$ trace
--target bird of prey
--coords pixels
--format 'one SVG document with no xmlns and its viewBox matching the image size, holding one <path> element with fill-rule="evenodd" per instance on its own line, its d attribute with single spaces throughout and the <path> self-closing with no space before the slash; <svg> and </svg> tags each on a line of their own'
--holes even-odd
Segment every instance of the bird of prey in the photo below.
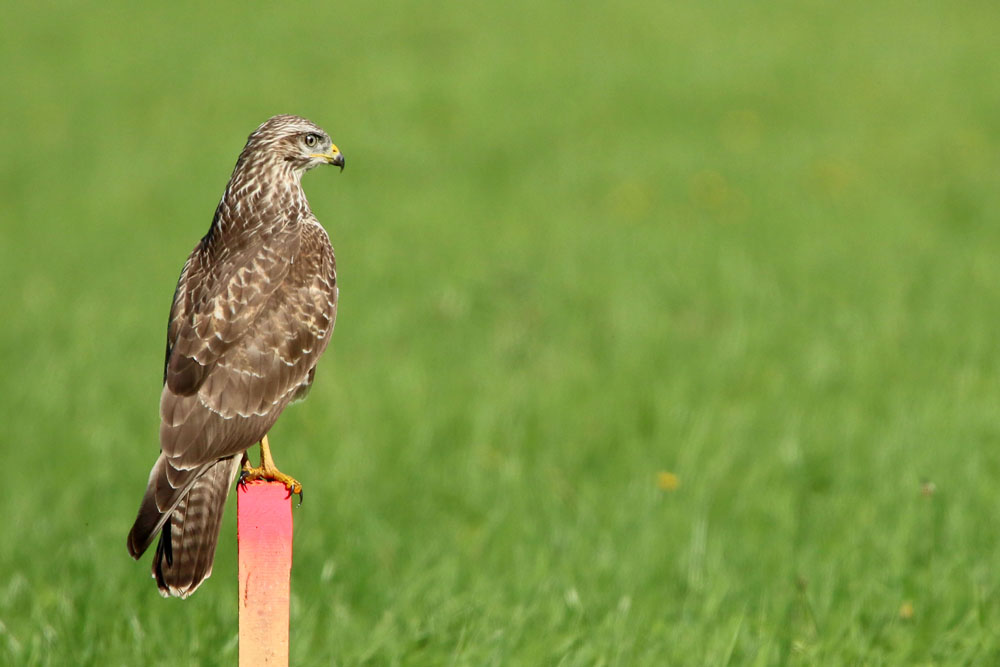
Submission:
<svg viewBox="0 0 1000 667">
<path fill-rule="evenodd" d="M 301 493 L 301 484 L 275 467 L 266 436 L 287 404 L 305 396 L 313 381 L 317 362 L 327 346 L 334 326 L 338 297 L 334 253 L 328 235 L 311 211 L 300 183 L 304 172 L 322 164 L 344 167 L 344 157 L 325 131 L 305 118 L 282 114 L 269 119 L 248 137 L 207 233 L 192 251 L 181 273 L 169 315 L 163 385 L 160 401 L 160 454 L 152 468 L 145 493 L 127 542 L 130 555 L 137 560 L 160 533 L 151 571 L 163 596 L 188 597 L 211 572 L 224 506 L 231 484 L 242 465 L 242 480 L 267 479 L 284 482 L 291 493 Z M 258 441 L 261 446 L 261 466 L 252 467 L 245 452 Z"/>
</svg>

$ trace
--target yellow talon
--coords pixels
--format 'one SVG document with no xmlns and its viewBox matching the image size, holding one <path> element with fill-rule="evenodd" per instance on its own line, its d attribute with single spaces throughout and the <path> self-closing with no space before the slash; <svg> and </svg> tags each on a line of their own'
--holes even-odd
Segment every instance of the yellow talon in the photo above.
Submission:
<svg viewBox="0 0 1000 667">
<path fill-rule="evenodd" d="M 302 501 L 302 485 L 294 478 L 278 470 L 275 465 L 271 454 L 267 436 L 265 435 L 260 442 L 261 450 L 261 467 L 253 467 L 250 463 L 249 457 L 244 453 L 240 483 L 259 480 L 276 481 L 284 484 L 291 494 L 299 494 L 299 505 Z"/>
</svg>

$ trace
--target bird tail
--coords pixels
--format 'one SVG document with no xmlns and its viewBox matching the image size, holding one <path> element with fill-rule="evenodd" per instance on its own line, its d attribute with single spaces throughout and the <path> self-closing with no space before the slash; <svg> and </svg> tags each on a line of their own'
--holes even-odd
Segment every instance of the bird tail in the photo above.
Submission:
<svg viewBox="0 0 1000 667">
<path fill-rule="evenodd" d="M 160 536 L 152 563 L 152 574 L 162 595 L 186 598 L 211 574 L 225 503 L 231 485 L 241 461 L 235 456 L 221 459 L 196 470 L 178 472 L 162 455 L 151 472 L 149 486 L 128 539 L 129 552 L 136 560 L 146 551 L 158 531 Z"/>
</svg>

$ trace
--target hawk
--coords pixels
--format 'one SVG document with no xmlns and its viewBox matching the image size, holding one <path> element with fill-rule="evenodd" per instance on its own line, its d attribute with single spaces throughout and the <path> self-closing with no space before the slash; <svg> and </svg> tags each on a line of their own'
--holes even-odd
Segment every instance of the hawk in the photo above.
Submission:
<svg viewBox="0 0 1000 667">
<path fill-rule="evenodd" d="M 129 553 L 137 560 L 160 534 L 151 570 L 162 596 L 188 597 L 211 573 L 225 502 L 236 473 L 242 468 L 242 479 L 276 479 L 301 496 L 301 484 L 275 467 L 266 436 L 287 404 L 306 395 L 313 381 L 318 360 L 328 344 L 334 327 L 338 296 L 334 253 L 327 233 L 312 213 L 300 183 L 304 172 L 322 164 L 344 167 L 344 157 L 325 131 L 305 118 L 284 114 L 269 119 L 248 137 L 207 233 L 192 251 L 180 275 L 169 316 L 160 415 L 160 454 L 150 473 L 147 488 L 127 541 Z M 258 441 L 261 446 L 261 467 L 251 467 L 246 451 Z"/>
</svg>

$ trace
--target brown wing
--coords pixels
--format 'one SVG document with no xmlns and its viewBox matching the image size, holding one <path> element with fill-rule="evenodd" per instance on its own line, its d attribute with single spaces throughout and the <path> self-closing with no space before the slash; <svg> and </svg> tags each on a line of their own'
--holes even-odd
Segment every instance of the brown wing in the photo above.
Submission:
<svg viewBox="0 0 1000 667">
<path fill-rule="evenodd" d="M 268 241 L 267 247 L 251 247 L 221 260 L 212 257 L 211 242 L 200 244 L 186 265 L 178 285 L 168 332 L 168 352 L 160 409 L 161 458 L 153 470 L 143 504 L 129 543 L 132 555 L 141 554 L 193 484 L 218 459 L 241 453 L 265 435 L 287 404 L 311 382 L 316 363 L 329 342 L 336 315 L 337 290 L 334 256 L 326 233 L 318 224 L 306 223 Z"/>
<path fill-rule="evenodd" d="M 167 353 L 163 381 L 175 395 L 189 395 L 197 391 L 208 377 L 216 361 L 238 340 L 245 337 L 272 295 L 281 285 L 299 251 L 300 238 L 297 227 L 291 226 L 265 240 L 258 236 L 236 248 L 219 235 L 209 235 L 199 243 L 185 265 L 176 290 L 168 327 Z"/>
<path fill-rule="evenodd" d="M 264 435 L 299 388 L 307 382 L 332 333 L 336 310 L 336 280 L 333 253 L 325 233 L 317 224 L 303 224 L 292 239 L 276 239 L 267 249 L 255 253 L 251 272 L 241 266 L 222 287 L 202 298 L 199 307 L 181 328 L 167 364 L 167 377 L 161 397 L 161 448 L 175 468 L 189 470 L 221 457 L 242 452 Z"/>
</svg>

